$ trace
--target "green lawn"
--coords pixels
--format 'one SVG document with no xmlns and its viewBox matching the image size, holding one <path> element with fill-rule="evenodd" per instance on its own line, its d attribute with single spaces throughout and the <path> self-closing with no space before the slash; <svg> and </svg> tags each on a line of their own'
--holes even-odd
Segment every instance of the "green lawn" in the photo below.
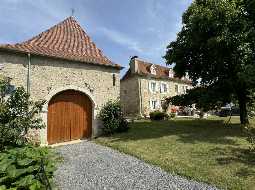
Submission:
<svg viewBox="0 0 255 190">
<path fill-rule="evenodd" d="M 242 131 L 237 119 L 233 118 L 230 125 L 226 126 L 221 118 L 213 118 L 208 120 L 181 119 L 177 119 L 170 121 L 161 121 L 157 122 L 141 121 L 133 123 L 129 132 L 115 135 L 111 137 L 102 137 L 95 140 L 97 143 L 108 146 L 139 158 L 149 163 L 160 166 L 166 171 L 184 176 L 188 178 L 212 184 L 224 189 L 255 189 L 255 155 L 248 152 L 249 145 L 246 140 L 245 136 Z"/>
</svg>

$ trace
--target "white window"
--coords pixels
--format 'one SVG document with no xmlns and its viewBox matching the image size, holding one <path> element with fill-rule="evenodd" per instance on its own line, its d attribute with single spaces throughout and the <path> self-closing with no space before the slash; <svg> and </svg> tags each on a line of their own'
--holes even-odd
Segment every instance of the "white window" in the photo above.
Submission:
<svg viewBox="0 0 255 190">
<path fill-rule="evenodd" d="M 151 74 L 156 75 L 156 69 L 155 65 L 151 65 L 150 70 Z"/>
<path fill-rule="evenodd" d="M 167 93 L 168 91 L 168 85 L 165 83 L 161 83 L 160 92 L 163 93 Z"/>
<path fill-rule="evenodd" d="M 161 101 L 155 100 L 150 100 L 150 102 L 149 102 L 151 110 L 159 110 L 161 107 Z"/>
<path fill-rule="evenodd" d="M 157 106 L 157 101 L 155 100 L 151 100 L 150 102 L 150 106 L 151 110 L 156 110 Z"/>
<path fill-rule="evenodd" d="M 186 91 L 186 90 L 185 86 L 182 86 L 182 93 L 185 93 Z"/>
<path fill-rule="evenodd" d="M 156 82 L 149 82 L 149 88 L 151 92 L 155 93 L 157 90 L 157 86 Z"/>
</svg>

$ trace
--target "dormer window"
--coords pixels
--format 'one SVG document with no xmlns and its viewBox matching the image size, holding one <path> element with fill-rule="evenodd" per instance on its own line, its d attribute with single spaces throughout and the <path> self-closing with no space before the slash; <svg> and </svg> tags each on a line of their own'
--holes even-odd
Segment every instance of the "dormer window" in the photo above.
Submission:
<svg viewBox="0 0 255 190">
<path fill-rule="evenodd" d="M 150 70 L 151 74 L 156 75 L 156 69 L 155 65 L 151 65 Z"/>
<path fill-rule="evenodd" d="M 169 78 L 174 78 L 174 73 L 172 69 L 170 69 L 169 72 Z"/>
</svg>

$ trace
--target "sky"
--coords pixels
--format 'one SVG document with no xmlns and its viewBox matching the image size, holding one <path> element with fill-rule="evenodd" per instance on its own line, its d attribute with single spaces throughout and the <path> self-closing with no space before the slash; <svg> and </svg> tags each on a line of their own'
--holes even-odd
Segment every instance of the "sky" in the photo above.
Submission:
<svg viewBox="0 0 255 190">
<path fill-rule="evenodd" d="M 74 16 L 85 31 L 103 52 L 108 57 L 114 62 L 126 67 L 121 72 L 122 76 L 128 68 L 130 58 L 135 55 L 144 60 L 165 66 L 165 60 L 161 57 L 165 54 L 167 45 L 176 39 L 176 35 L 181 28 L 182 15 L 193 0 L 103 0 L 1 0 L 0 7 L 0 44 L 15 43 L 25 41 L 67 18 L 72 15 L 72 9 L 74 9 Z"/>
</svg>

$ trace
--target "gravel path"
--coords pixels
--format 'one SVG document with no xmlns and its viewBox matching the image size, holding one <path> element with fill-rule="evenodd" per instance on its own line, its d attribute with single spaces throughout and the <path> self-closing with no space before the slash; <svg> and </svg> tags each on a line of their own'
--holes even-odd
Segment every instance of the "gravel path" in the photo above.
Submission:
<svg viewBox="0 0 255 190">
<path fill-rule="evenodd" d="M 178 176 L 171 175 L 163 171 L 158 167 L 147 164 L 140 160 L 133 157 L 94 143 L 92 142 L 82 142 L 78 144 L 68 145 L 55 148 L 64 158 L 64 163 L 61 163 L 58 169 L 55 173 L 55 181 L 59 188 L 65 190 L 83 190 L 87 189 L 92 190 L 113 190 L 118 189 L 122 190 L 129 189 L 150 189 L 154 190 L 159 189 L 161 190 L 165 189 L 196 190 L 216 190 L 216 188 L 197 182 L 187 180 Z"/>
</svg>

